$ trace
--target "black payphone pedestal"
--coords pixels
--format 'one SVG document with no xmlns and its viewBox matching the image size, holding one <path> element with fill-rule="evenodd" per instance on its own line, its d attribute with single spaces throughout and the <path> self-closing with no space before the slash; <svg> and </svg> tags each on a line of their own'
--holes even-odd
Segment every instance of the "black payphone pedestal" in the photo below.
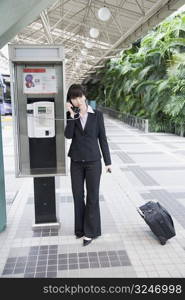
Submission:
<svg viewBox="0 0 185 300">
<path fill-rule="evenodd" d="M 53 227 L 57 228 L 61 225 L 57 222 L 56 212 L 56 208 L 55 189 L 55 177 L 35 177 L 34 180 L 34 193 L 35 215 L 35 223 L 32 227 L 33 230 L 40 227 Z"/>
</svg>

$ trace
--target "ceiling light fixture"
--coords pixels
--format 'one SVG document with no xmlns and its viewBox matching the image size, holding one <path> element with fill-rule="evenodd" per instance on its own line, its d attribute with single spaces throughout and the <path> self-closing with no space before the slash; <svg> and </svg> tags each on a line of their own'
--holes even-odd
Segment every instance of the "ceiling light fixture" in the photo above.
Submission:
<svg viewBox="0 0 185 300">
<path fill-rule="evenodd" d="M 106 7 L 105 6 L 101 8 L 98 10 L 98 16 L 101 21 L 108 21 L 110 19 L 111 15 L 110 10 Z"/>
<path fill-rule="evenodd" d="M 86 50 L 85 48 L 81 50 L 81 52 L 83 55 L 87 55 L 87 51 L 88 53 L 87 48 Z"/>
<path fill-rule="evenodd" d="M 92 43 L 90 42 L 85 42 L 85 47 L 89 49 L 93 47 Z"/>
<path fill-rule="evenodd" d="M 91 37 L 93 38 L 97 38 L 99 35 L 99 30 L 96 28 L 91 28 L 89 32 Z"/>
</svg>

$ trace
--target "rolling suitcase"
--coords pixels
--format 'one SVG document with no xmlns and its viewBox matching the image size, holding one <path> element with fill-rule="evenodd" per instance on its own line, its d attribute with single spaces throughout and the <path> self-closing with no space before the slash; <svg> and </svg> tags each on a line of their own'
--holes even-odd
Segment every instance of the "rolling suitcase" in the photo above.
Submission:
<svg viewBox="0 0 185 300">
<path fill-rule="evenodd" d="M 160 203 L 152 201 L 150 201 L 145 204 L 141 206 L 137 209 L 140 215 L 141 215 L 152 231 L 158 238 L 161 244 L 165 245 L 166 241 L 176 235 L 174 226 L 172 218 L 166 209 L 160 205 Z"/>
</svg>

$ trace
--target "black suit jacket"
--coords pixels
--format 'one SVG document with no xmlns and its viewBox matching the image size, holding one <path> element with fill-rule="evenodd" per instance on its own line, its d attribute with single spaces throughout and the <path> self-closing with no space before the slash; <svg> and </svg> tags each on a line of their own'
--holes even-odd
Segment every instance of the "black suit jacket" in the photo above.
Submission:
<svg viewBox="0 0 185 300">
<path fill-rule="evenodd" d="M 77 114 L 74 121 L 70 116 L 71 113 L 67 112 L 67 120 L 67 124 L 65 128 L 64 134 L 67 139 L 73 139 L 69 149 L 68 156 L 72 159 L 76 161 L 94 161 L 99 159 L 102 157 L 99 146 L 100 145 L 105 165 L 110 165 L 111 163 L 110 153 L 106 135 L 103 116 L 103 113 L 95 109 L 94 108 L 94 113 L 88 113 L 86 124 L 84 130 L 81 124 L 80 119 L 76 119 L 80 115 Z M 97 144 L 99 140 L 99 145 Z"/>
</svg>

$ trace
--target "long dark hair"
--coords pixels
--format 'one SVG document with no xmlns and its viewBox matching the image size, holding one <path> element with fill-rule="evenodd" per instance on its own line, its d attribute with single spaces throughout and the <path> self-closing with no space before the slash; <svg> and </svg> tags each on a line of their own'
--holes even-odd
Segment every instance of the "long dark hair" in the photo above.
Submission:
<svg viewBox="0 0 185 300">
<path fill-rule="evenodd" d="M 73 99 L 78 97 L 82 97 L 84 95 L 86 98 L 86 91 L 85 87 L 79 84 L 72 84 L 69 88 L 67 94 L 67 102 L 70 102 L 71 104 L 71 99 Z"/>
</svg>

